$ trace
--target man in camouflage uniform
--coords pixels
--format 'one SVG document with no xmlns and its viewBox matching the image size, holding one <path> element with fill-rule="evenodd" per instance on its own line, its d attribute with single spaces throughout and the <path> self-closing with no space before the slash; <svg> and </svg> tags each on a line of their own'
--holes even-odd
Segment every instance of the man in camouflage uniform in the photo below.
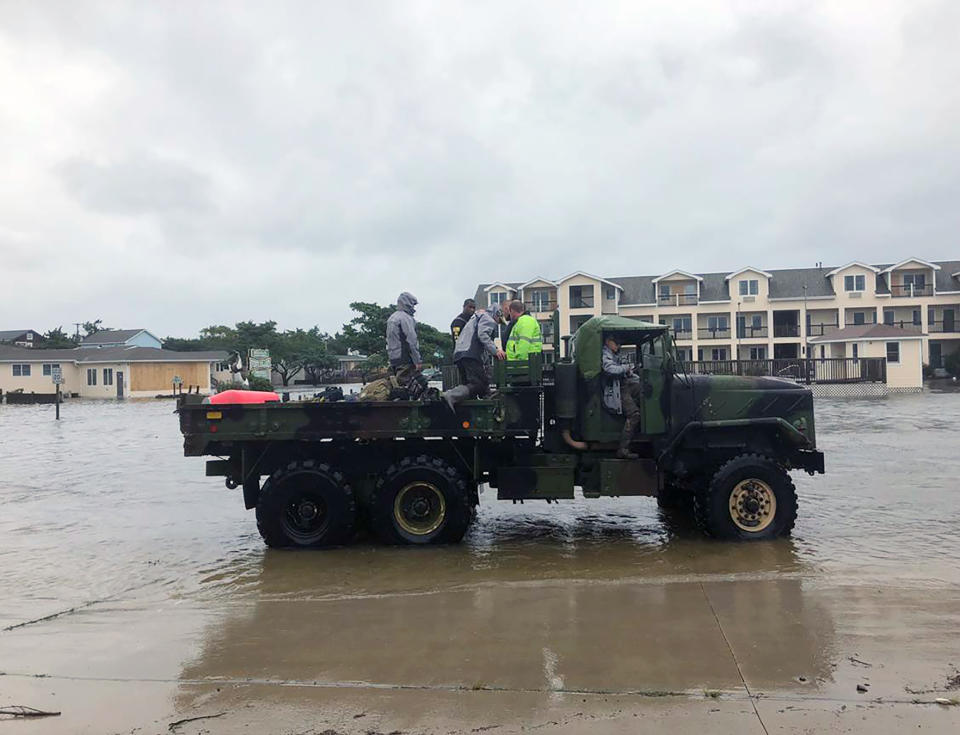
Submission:
<svg viewBox="0 0 960 735">
<path fill-rule="evenodd" d="M 601 362 L 603 377 L 603 401 L 606 408 L 625 417 L 617 457 L 624 459 L 637 459 L 638 455 L 630 451 L 630 446 L 634 433 L 640 422 L 639 404 L 643 401 L 642 388 L 631 364 L 624 360 L 620 352 L 621 345 L 617 337 L 609 334 L 604 341 Z"/>
</svg>

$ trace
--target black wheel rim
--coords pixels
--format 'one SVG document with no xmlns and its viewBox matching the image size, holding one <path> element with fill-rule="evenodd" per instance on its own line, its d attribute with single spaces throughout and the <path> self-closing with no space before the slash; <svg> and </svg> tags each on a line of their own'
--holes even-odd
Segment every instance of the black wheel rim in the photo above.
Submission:
<svg viewBox="0 0 960 735">
<path fill-rule="evenodd" d="M 307 545 L 320 541 L 326 533 L 329 526 L 329 511 L 326 501 L 320 492 L 308 490 L 302 490 L 292 495 L 285 507 L 281 519 L 281 524 L 286 535 L 298 544 Z"/>
</svg>

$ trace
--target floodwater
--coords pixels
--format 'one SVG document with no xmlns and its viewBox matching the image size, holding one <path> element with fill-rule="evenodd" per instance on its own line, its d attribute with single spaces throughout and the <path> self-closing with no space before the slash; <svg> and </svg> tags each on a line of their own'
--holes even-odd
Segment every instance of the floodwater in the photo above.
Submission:
<svg viewBox="0 0 960 735">
<path fill-rule="evenodd" d="M 960 725 L 960 708 L 928 703 L 960 696 L 960 390 L 943 389 L 881 399 L 823 399 L 816 402 L 818 442 L 826 454 L 826 476 L 794 475 L 801 502 L 793 538 L 768 543 L 728 544 L 703 539 L 684 519 L 662 515 L 652 498 L 577 500 L 555 505 L 497 502 L 493 491 L 483 495 L 477 522 L 459 547 L 393 548 L 367 544 L 321 552 L 271 551 L 263 546 L 239 493 L 204 475 L 203 459 L 184 457 L 171 401 L 68 402 L 56 423 L 51 406 L 0 406 L 0 702 L 62 710 L 62 716 L 17 725 L 20 732 L 164 732 L 178 718 L 211 717 L 174 726 L 175 732 L 225 732 L 270 721 L 264 732 L 457 732 L 488 728 L 503 732 L 543 726 L 576 733 L 587 726 L 628 733 L 637 716 L 684 732 L 781 727 L 899 732 L 905 722 L 945 733 Z"/>
</svg>

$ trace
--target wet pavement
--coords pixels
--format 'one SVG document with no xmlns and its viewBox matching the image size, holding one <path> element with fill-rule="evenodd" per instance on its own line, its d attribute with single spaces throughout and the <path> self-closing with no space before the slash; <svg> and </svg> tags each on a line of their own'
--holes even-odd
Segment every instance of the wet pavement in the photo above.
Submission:
<svg viewBox="0 0 960 735">
<path fill-rule="evenodd" d="M 22 733 L 229 733 L 251 728 L 266 733 L 510 732 L 538 728 L 553 732 L 627 732 L 668 726 L 676 732 L 953 732 L 960 729 L 960 707 L 935 704 L 960 695 L 960 391 L 943 390 L 883 399 L 817 401 L 817 435 L 828 460 L 826 476 L 795 475 L 801 502 L 794 537 L 771 543 L 725 544 L 702 539 L 682 518 L 661 515 L 651 498 L 580 500 L 554 505 L 501 503 L 484 494 L 477 523 L 461 546 L 425 549 L 362 545 L 322 552 L 266 551 L 238 493 L 203 474 L 203 459 L 183 458 L 173 405 L 165 401 L 67 403 L 58 424 L 49 406 L 0 406 L 0 593 L 0 702 L 63 711 L 60 717 L 0 726 Z"/>
</svg>

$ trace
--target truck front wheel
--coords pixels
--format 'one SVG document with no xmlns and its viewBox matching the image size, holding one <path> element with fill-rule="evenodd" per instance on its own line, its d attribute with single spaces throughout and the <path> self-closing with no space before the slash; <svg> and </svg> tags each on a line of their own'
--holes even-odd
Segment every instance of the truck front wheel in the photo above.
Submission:
<svg viewBox="0 0 960 735">
<path fill-rule="evenodd" d="M 753 454 L 745 454 L 731 459 L 718 469 L 707 486 L 698 490 L 694 498 L 694 513 L 697 524 L 704 532 L 716 538 L 746 540 L 768 539 L 789 534 L 793 527 L 797 513 L 797 500 L 796 491 L 789 474 L 769 458 Z"/>
<path fill-rule="evenodd" d="M 397 544 L 434 544 L 459 542 L 469 527 L 472 516 L 472 504 L 462 475 L 442 459 L 422 455 L 415 457 L 407 457 L 388 468 L 378 483 L 370 507 L 371 524 L 376 534 L 385 542 Z"/>
<path fill-rule="evenodd" d="M 351 489 L 341 474 L 332 470 L 328 465 L 306 460 L 293 462 L 273 473 L 263 485 L 256 508 L 258 530 L 269 547 L 320 547 L 346 543 L 353 537 L 356 521 L 356 503 Z"/>
</svg>

